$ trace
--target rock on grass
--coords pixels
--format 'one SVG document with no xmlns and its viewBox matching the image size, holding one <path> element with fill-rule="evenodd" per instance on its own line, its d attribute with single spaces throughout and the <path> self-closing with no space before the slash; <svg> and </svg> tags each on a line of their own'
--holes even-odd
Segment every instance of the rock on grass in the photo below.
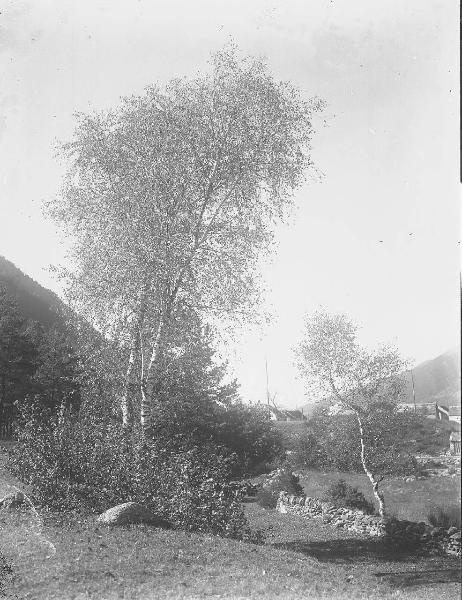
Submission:
<svg viewBox="0 0 462 600">
<path fill-rule="evenodd" d="M 133 502 L 127 502 L 113 507 L 107 510 L 96 519 L 98 523 L 110 525 L 119 525 L 140 524 L 142 523 L 163 528 L 167 528 L 171 527 L 170 523 L 163 519 L 157 516 L 149 510 L 137 503 Z"/>
</svg>

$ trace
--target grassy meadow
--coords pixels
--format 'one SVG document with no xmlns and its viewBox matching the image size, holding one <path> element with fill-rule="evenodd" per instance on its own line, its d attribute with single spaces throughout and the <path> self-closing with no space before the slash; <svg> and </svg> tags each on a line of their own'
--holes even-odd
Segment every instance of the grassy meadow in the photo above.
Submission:
<svg viewBox="0 0 462 600">
<path fill-rule="evenodd" d="M 419 556 L 410 550 L 387 546 L 383 541 L 360 538 L 350 532 L 337 530 L 319 522 L 263 509 L 255 503 L 247 503 L 245 509 L 250 525 L 264 533 L 265 543 L 257 545 L 206 535 L 159 529 L 147 526 L 112 527 L 98 526 L 93 516 L 0 510 L 0 597 L 29 600 L 109 600 L 188 599 L 211 598 L 234 599 L 257 598 L 270 600 L 309 598 L 349 600 L 353 599 L 454 600 L 460 596 L 460 560 L 451 557 Z M 443 478 L 416 482 L 386 482 L 393 485 L 394 503 L 401 501 L 403 511 L 416 514 L 424 506 L 419 498 L 426 486 L 430 490 L 427 495 L 437 500 L 439 494 L 455 497 L 457 481 Z M 301 478 L 308 494 L 319 495 L 331 481 L 343 474 L 312 472 Z M 0 464 L 0 495 L 20 485 Z M 349 481 L 361 487 L 367 483 L 361 476 L 352 476 Z"/>
<path fill-rule="evenodd" d="M 428 514 L 432 508 L 439 507 L 449 509 L 460 506 L 461 492 L 460 494 L 461 477 L 458 475 L 453 477 L 435 477 L 406 481 L 402 478 L 393 478 L 385 479 L 381 484 L 381 488 L 384 492 L 388 513 L 400 519 L 416 521 L 427 521 Z M 322 497 L 332 482 L 343 479 L 363 492 L 368 500 L 374 501 L 370 483 L 365 475 L 360 473 L 322 472 L 313 470 L 301 472 L 300 481 L 307 496 Z"/>
<path fill-rule="evenodd" d="M 204 535 L 162 530 L 140 525 L 120 528 L 98 527 L 91 517 L 44 515 L 41 527 L 30 515 L 4 511 L 0 516 L 0 551 L 12 571 L 5 575 L 3 588 L 6 597 L 40 600 L 100 599 L 261 598 L 316 598 L 349 599 L 353 598 L 452 599 L 459 598 L 459 561 L 453 558 L 441 557 L 418 557 L 387 547 L 382 543 L 359 539 L 346 532 L 340 533 L 325 525 L 264 510 L 252 503 L 246 508 L 250 524 L 266 532 L 266 544 L 255 545 Z"/>
</svg>

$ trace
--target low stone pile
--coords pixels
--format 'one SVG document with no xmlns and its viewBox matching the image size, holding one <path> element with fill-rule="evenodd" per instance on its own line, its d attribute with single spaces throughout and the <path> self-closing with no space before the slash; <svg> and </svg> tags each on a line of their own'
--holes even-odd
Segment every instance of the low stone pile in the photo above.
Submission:
<svg viewBox="0 0 462 600">
<path fill-rule="evenodd" d="M 454 527 L 447 529 L 439 527 L 433 527 L 423 522 L 418 523 L 409 521 L 394 519 L 383 519 L 379 516 L 365 514 L 363 511 L 337 507 L 330 503 L 322 501 L 317 498 L 290 496 L 285 492 L 281 492 L 278 499 L 277 510 L 282 513 L 295 514 L 307 518 L 316 518 L 333 527 L 347 530 L 366 537 L 382 537 L 400 544 L 411 544 L 426 551 L 437 553 L 444 553 L 457 556 L 461 556 L 461 530 Z"/>
<path fill-rule="evenodd" d="M 418 457 L 418 461 L 423 470 L 423 476 L 412 476 L 403 478 L 407 481 L 411 481 L 415 479 L 424 479 L 430 477 L 450 477 L 454 478 L 461 475 L 461 457 L 449 454 L 447 455 L 433 457 L 428 455 L 422 455 Z"/>
</svg>

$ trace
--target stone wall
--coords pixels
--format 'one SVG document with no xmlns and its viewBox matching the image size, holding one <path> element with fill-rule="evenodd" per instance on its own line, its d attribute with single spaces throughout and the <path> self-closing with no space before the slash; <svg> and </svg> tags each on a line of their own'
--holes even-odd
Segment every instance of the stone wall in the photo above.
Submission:
<svg viewBox="0 0 462 600">
<path fill-rule="evenodd" d="M 410 543 L 429 551 L 440 552 L 457 556 L 461 556 L 461 530 L 454 527 L 447 529 L 431 526 L 422 521 L 418 523 L 394 519 L 384 519 L 375 515 L 368 515 L 361 511 L 345 508 L 339 508 L 332 504 L 315 498 L 290 496 L 285 492 L 281 492 L 278 499 L 277 510 L 281 513 L 294 514 L 307 518 L 316 518 L 335 528 L 341 528 L 368 537 L 381 537 L 401 543 Z"/>
</svg>

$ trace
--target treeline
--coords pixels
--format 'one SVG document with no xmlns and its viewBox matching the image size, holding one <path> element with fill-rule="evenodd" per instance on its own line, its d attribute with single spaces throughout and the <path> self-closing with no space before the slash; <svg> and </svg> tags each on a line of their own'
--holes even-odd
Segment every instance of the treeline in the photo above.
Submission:
<svg viewBox="0 0 462 600">
<path fill-rule="evenodd" d="M 15 413 L 17 403 L 36 397 L 44 407 L 52 409 L 59 407 L 79 407 L 81 397 L 79 376 L 81 367 L 69 333 L 54 326 L 47 329 L 37 322 L 26 318 L 21 313 L 15 300 L 4 288 L 0 287 L 0 423 L 3 429 L 9 428 Z"/>
<path fill-rule="evenodd" d="M 446 452 L 449 446 L 449 437 L 451 429 L 456 429 L 456 425 L 427 418 L 423 415 L 410 411 L 399 411 L 396 405 L 389 403 L 375 408 L 364 419 L 366 457 L 370 465 L 383 477 L 416 474 L 419 470 L 419 465 L 415 457 L 422 454 L 436 456 Z M 283 436 L 283 443 L 294 468 L 303 468 L 327 471 L 359 472 L 363 471 L 360 454 L 361 443 L 354 415 L 350 414 L 331 415 L 329 406 L 319 405 L 307 423 L 300 423 L 298 427 L 277 427 Z"/>
<path fill-rule="evenodd" d="M 247 526 L 234 479 L 266 470 L 269 464 L 282 459 L 286 453 L 264 407 L 246 405 L 240 399 L 236 382 L 230 381 L 226 374 L 226 364 L 216 361 L 212 332 L 194 311 L 184 305 L 166 334 L 160 366 L 152 382 L 158 401 L 152 407 L 149 428 L 143 428 L 136 420 L 129 428 L 123 423 L 120 398 L 125 391 L 124 365 L 129 351 L 99 335 L 82 321 L 71 325 L 73 347 L 53 347 L 57 354 L 62 350 L 61 362 L 55 359 L 56 375 L 50 376 L 47 393 L 37 393 L 32 396 L 15 391 L 18 418 L 15 429 L 18 444 L 10 455 L 9 470 L 33 488 L 36 502 L 55 510 L 81 510 L 94 512 L 122 502 L 135 501 L 149 507 L 178 527 L 245 539 L 252 535 Z M 29 376 L 30 390 L 39 390 L 39 376 L 45 376 L 43 365 L 50 364 L 52 352 L 49 348 Z M 37 348 L 30 342 L 27 324 L 17 319 L 16 335 L 24 347 L 30 343 L 31 352 Z M 133 383 L 132 407 L 137 412 L 141 401 L 138 387 Z M 69 385 L 59 388 L 50 384 L 59 379 L 58 372 Z M 73 364 L 73 371 L 65 371 L 64 366 Z M 44 332 L 42 339 L 48 339 L 52 333 Z"/>
<path fill-rule="evenodd" d="M 306 99 L 291 83 L 276 81 L 263 61 L 240 56 L 236 48 L 230 46 L 212 56 L 209 71 L 190 80 L 176 78 L 165 86 L 151 85 L 142 95 L 125 98 L 114 110 L 78 115 L 72 138 L 59 149 L 68 166 L 59 194 L 47 204 L 47 213 L 72 241 L 72 268 L 67 279 L 67 293 L 73 310 L 82 319 L 73 326 L 78 349 L 80 408 L 74 413 L 34 403 L 21 410 L 18 442 L 10 468 L 33 487 L 39 501 L 51 507 L 88 505 L 94 511 L 118 502 L 137 501 L 170 520 L 176 526 L 244 538 L 246 525 L 232 479 L 258 470 L 284 453 L 281 444 L 264 408 L 245 406 L 238 397 L 236 384 L 226 378 L 226 365 L 216 360 L 212 332 L 205 324 L 219 324 L 224 330 L 259 319 L 262 288 L 258 266 L 260 257 L 272 251 L 276 224 L 288 216 L 293 206 L 293 194 L 311 168 L 312 116 L 324 107 L 320 99 Z"/>
</svg>

